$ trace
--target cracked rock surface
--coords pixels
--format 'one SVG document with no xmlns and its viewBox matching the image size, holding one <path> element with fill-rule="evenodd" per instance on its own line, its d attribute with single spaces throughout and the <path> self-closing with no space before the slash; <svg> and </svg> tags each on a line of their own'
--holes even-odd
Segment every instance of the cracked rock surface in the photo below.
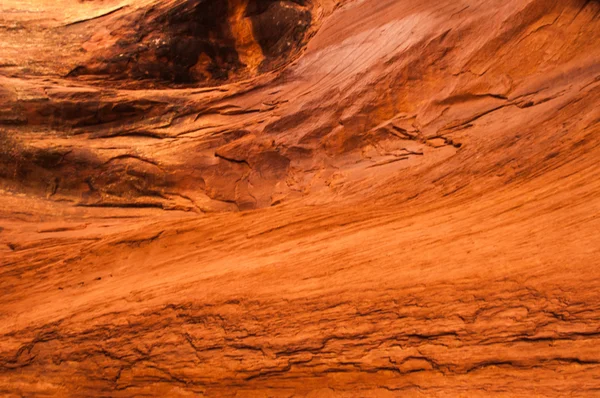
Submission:
<svg viewBox="0 0 600 398">
<path fill-rule="evenodd" d="M 10 397 L 234 396 L 239 397 L 430 397 L 599 396 L 600 390 L 600 17 L 598 0 L 436 0 L 6 0 L 0 3 L 0 395 Z"/>
</svg>

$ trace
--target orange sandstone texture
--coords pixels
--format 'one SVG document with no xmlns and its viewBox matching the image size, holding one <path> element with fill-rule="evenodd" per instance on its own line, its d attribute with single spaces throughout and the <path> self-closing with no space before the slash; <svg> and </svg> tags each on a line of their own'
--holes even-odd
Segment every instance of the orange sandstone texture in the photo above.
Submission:
<svg viewBox="0 0 600 398">
<path fill-rule="evenodd" d="M 412 1 L 404 0 L 6 0 L 0 4 L 0 396 L 179 396 L 296 397 L 596 396 L 600 395 L 600 2 L 593 0 Z"/>
</svg>

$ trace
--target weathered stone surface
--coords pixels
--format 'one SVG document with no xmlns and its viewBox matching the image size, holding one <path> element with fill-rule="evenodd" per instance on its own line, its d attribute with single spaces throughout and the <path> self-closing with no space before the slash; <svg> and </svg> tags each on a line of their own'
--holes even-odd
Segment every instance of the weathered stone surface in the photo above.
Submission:
<svg viewBox="0 0 600 398">
<path fill-rule="evenodd" d="M 600 390 L 600 217 L 600 4 L 596 1 L 511 0 L 497 1 L 314 0 L 310 1 L 217 0 L 6 0 L 0 8 L 0 396 L 367 396 L 596 396 Z"/>
</svg>

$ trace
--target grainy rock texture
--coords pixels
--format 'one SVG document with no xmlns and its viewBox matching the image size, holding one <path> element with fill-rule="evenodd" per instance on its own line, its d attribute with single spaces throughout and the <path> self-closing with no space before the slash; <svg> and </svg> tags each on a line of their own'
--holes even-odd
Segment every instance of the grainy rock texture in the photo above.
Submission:
<svg viewBox="0 0 600 398">
<path fill-rule="evenodd" d="M 600 2 L 593 0 L 41 0 L 0 1 L 0 395 L 10 397 L 245 396 L 249 397 L 542 396 L 600 396 Z"/>
</svg>

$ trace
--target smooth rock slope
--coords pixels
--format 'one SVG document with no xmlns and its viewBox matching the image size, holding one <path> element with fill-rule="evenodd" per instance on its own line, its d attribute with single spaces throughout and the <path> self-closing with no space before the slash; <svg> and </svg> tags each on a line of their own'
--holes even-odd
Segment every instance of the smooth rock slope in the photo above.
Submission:
<svg viewBox="0 0 600 398">
<path fill-rule="evenodd" d="M 600 3 L 595 0 L 434 0 L 5 0 L 0 3 L 0 395 L 77 397 L 182 396 L 312 397 L 479 396 L 598 396 L 600 392 Z"/>
</svg>

